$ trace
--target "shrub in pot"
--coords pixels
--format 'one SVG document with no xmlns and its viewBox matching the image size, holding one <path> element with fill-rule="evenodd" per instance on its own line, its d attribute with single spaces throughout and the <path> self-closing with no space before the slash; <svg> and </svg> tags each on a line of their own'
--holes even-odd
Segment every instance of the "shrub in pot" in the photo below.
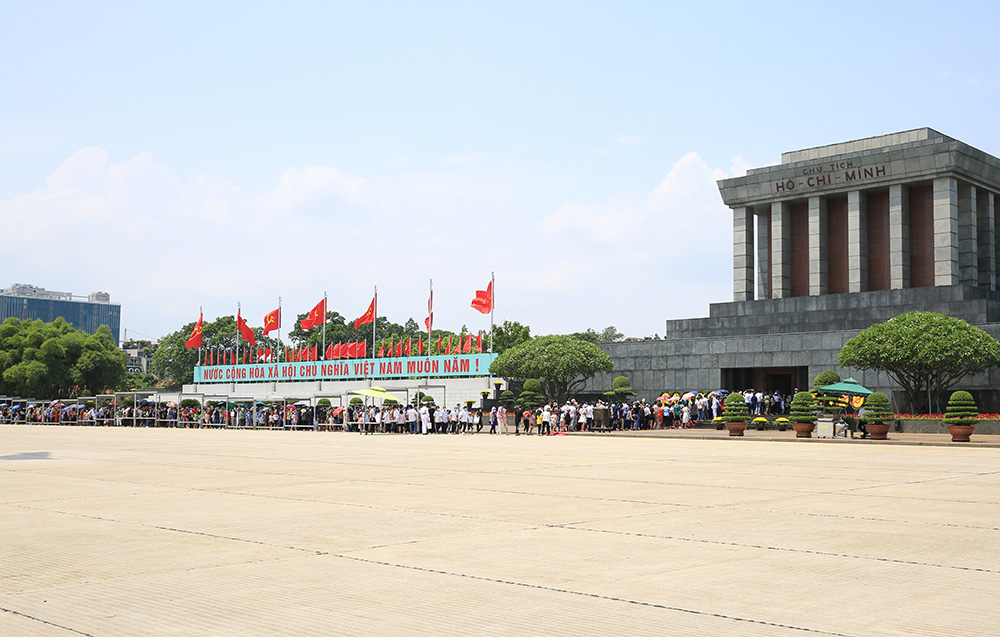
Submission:
<svg viewBox="0 0 1000 637">
<path fill-rule="evenodd" d="M 886 440 L 888 431 L 892 425 L 888 423 L 894 418 L 888 397 L 883 392 L 874 392 L 866 397 L 861 418 L 865 425 L 870 438 L 874 440 Z"/>
<path fill-rule="evenodd" d="M 952 437 L 952 442 L 969 442 L 979 417 L 978 409 L 972 395 L 968 392 L 959 390 L 953 393 L 949 399 L 943 421 Z"/>
<path fill-rule="evenodd" d="M 814 430 L 817 417 L 812 395 L 808 392 L 801 391 L 794 395 L 790 408 L 790 413 L 789 418 L 796 433 L 796 438 L 811 438 L 812 431 Z"/>
<path fill-rule="evenodd" d="M 725 409 L 722 417 L 730 436 L 743 436 L 750 418 L 746 403 L 742 393 L 738 392 L 732 392 L 726 397 L 725 404 Z"/>
</svg>

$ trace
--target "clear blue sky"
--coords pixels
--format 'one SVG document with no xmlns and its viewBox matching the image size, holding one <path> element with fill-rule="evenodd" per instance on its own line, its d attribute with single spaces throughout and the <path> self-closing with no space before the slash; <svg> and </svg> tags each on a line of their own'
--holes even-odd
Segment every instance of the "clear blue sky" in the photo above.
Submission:
<svg viewBox="0 0 1000 637">
<path fill-rule="evenodd" d="M 996 30 L 1000 11 L 995 3 L 669 3 L 665 2 L 345 3 L 40 3 L 6 3 L 0 27 L 0 215 L 6 240 L 0 254 L 1 288 L 18 281 L 83 294 L 102 289 L 122 304 L 123 328 L 154 339 L 195 319 L 202 305 L 208 318 L 234 313 L 238 301 L 253 325 L 283 297 L 287 325 L 328 291 L 331 307 L 353 318 L 366 310 L 374 285 L 380 288 L 380 313 L 397 322 L 425 317 L 428 280 L 434 278 L 436 327 L 489 327 L 467 303 L 497 273 L 497 319 L 520 320 L 541 335 L 615 325 L 630 336 L 662 335 L 665 319 L 707 315 L 709 303 L 731 300 L 731 220 L 713 181 L 777 162 L 784 151 L 927 126 L 1000 156 Z"/>
</svg>

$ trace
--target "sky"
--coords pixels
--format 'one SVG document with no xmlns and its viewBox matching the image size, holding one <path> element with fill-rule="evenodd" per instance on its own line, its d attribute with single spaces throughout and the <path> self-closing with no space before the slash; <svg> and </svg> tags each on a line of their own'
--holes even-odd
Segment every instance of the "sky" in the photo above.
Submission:
<svg viewBox="0 0 1000 637">
<path fill-rule="evenodd" d="M 255 326 L 281 301 L 286 329 L 327 294 L 330 308 L 353 320 L 365 312 L 377 285 L 380 315 L 401 324 L 411 317 L 422 325 L 432 279 L 436 329 L 489 329 L 489 319 L 468 305 L 495 273 L 496 320 L 529 324 L 533 334 L 568 333 L 614 325 L 629 337 L 663 336 L 667 319 L 708 316 L 709 304 L 732 301 L 732 218 L 715 181 L 779 162 L 782 152 L 926 126 L 1000 156 L 1000 81 L 995 42 L 1000 5 L 988 2 L 688 3 L 654 2 L 423 2 L 170 2 L 5 2 L 0 36 L 0 288 L 19 282 L 82 295 L 101 289 L 122 306 L 122 325 L 131 337 L 156 339 L 196 320 L 202 307 L 207 321 L 237 310 Z"/>
</svg>

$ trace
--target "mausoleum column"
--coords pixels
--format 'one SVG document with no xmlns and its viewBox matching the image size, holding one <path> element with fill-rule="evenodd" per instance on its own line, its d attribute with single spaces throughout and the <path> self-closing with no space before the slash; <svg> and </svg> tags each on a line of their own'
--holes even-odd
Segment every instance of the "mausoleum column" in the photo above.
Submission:
<svg viewBox="0 0 1000 637">
<path fill-rule="evenodd" d="M 958 210 L 959 222 L 958 229 L 960 278 L 963 285 L 978 286 L 979 282 L 978 261 L 978 223 L 977 200 L 977 187 L 961 181 L 958 188 Z"/>
<path fill-rule="evenodd" d="M 770 299 L 770 276 L 769 272 L 770 262 L 769 253 L 771 248 L 770 243 L 770 215 L 769 211 L 761 214 L 758 207 L 758 214 L 755 213 L 757 230 L 757 299 Z"/>
<path fill-rule="evenodd" d="M 789 204 L 785 202 L 772 202 L 771 207 L 770 219 L 771 233 L 771 298 L 786 298 L 790 296 L 791 283 L 790 262 L 790 237 Z"/>
<path fill-rule="evenodd" d="M 849 191 L 848 196 L 848 291 L 852 293 L 857 292 L 867 291 L 868 287 L 867 274 L 867 221 L 866 198 L 861 191 Z"/>
<path fill-rule="evenodd" d="M 901 289 L 909 287 L 910 283 L 909 234 L 909 211 L 908 190 L 904 185 L 890 185 L 889 192 L 889 233 L 890 289 Z"/>
<path fill-rule="evenodd" d="M 996 252 L 997 248 L 995 218 L 995 205 L 994 194 L 984 189 L 979 188 L 976 195 L 977 201 L 978 251 L 979 261 L 979 286 L 995 290 L 997 285 L 996 276 Z"/>
<path fill-rule="evenodd" d="M 733 217 L 734 221 L 733 236 L 734 301 L 741 301 L 754 300 L 754 257 L 753 212 L 751 207 L 738 207 L 733 209 Z"/>
<path fill-rule="evenodd" d="M 828 289 L 827 240 L 826 232 L 827 226 L 827 213 L 826 200 L 818 196 L 808 198 L 809 275 L 809 292 L 811 296 L 826 294 Z"/>
<path fill-rule="evenodd" d="M 934 262 L 934 280 L 936 286 L 956 285 L 960 282 L 959 251 L 959 229 L 958 180 L 953 177 L 941 177 L 933 180 L 933 214 Z"/>
</svg>

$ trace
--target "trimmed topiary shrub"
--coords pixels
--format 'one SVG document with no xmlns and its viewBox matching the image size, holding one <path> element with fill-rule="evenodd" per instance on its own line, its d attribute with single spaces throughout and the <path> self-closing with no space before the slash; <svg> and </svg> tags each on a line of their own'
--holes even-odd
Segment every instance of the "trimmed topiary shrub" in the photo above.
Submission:
<svg viewBox="0 0 1000 637">
<path fill-rule="evenodd" d="M 730 422 L 734 423 L 741 422 L 750 422 L 750 417 L 744 397 L 741 392 L 732 392 L 726 398 L 724 403 L 725 407 L 722 417 L 724 422 Z"/>
<path fill-rule="evenodd" d="M 541 383 L 536 379 L 527 379 L 524 383 L 522 391 L 518 398 L 518 405 L 524 407 L 533 409 L 541 406 L 545 404 L 545 398 Z"/>
<path fill-rule="evenodd" d="M 789 418 L 792 422 L 803 424 L 815 423 L 817 419 L 815 408 L 812 395 L 808 392 L 797 392 L 793 398 L 790 408 Z"/>
<path fill-rule="evenodd" d="M 960 390 L 953 393 L 950 398 L 948 403 L 943 421 L 944 425 L 974 425 L 980 420 L 977 406 L 972 396 L 969 392 Z"/>
<path fill-rule="evenodd" d="M 814 380 L 813 387 L 816 388 L 837 383 L 838 383 L 842 380 L 839 374 L 833 370 L 824 370 L 817 375 Z"/>
<path fill-rule="evenodd" d="M 354 397 L 350 399 L 349 405 L 352 407 L 362 406 L 364 404 L 364 400 L 362 398 L 358 397 Z"/>
<path fill-rule="evenodd" d="M 866 397 L 863 408 L 863 415 L 860 420 L 866 423 L 879 424 L 893 419 L 894 415 L 890 408 L 890 402 L 887 396 L 881 392 L 874 392 Z"/>
</svg>

